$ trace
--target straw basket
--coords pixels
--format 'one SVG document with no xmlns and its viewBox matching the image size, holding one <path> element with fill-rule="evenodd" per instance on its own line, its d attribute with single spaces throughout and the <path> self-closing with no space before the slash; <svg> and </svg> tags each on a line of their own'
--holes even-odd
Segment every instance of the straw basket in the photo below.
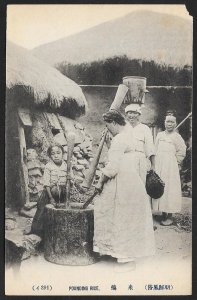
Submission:
<svg viewBox="0 0 197 300">
<path fill-rule="evenodd" d="M 145 77 L 133 76 L 125 76 L 127 77 L 123 77 L 123 84 L 126 85 L 129 89 L 128 93 L 126 98 L 125 96 L 124 103 L 136 103 L 140 105 L 144 104 L 145 98 L 145 93 L 148 92 L 146 88 L 146 79 Z"/>
</svg>

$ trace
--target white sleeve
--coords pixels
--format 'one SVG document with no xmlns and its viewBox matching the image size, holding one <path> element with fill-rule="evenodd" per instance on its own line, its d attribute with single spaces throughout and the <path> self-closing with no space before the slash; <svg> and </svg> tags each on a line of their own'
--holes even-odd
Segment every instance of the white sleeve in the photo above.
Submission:
<svg viewBox="0 0 197 300">
<path fill-rule="evenodd" d="M 110 149 L 108 154 L 109 161 L 105 168 L 101 169 L 101 170 L 104 174 L 105 175 L 110 178 L 114 177 L 118 172 L 121 161 L 122 158 L 125 152 L 126 147 L 126 143 L 124 142 L 123 138 L 118 135 L 117 136 L 113 138 Z"/>
<path fill-rule="evenodd" d="M 156 137 L 155 142 L 155 155 L 156 153 L 158 148 L 160 137 L 160 132 L 159 132 Z"/>
<path fill-rule="evenodd" d="M 147 127 L 145 133 L 145 153 L 148 158 L 149 158 L 153 155 L 155 155 L 155 149 L 153 141 L 153 137 L 151 131 L 149 127 Z"/>
<path fill-rule="evenodd" d="M 183 160 L 185 158 L 186 152 L 186 146 L 184 141 L 180 134 L 177 135 L 176 151 L 176 155 L 178 164 L 180 164 Z"/>
</svg>

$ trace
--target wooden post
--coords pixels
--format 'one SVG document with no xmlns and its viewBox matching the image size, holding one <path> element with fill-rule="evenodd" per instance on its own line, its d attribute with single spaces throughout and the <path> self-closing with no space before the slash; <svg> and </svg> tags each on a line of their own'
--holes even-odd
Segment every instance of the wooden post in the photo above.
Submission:
<svg viewBox="0 0 197 300">
<path fill-rule="evenodd" d="M 93 251 L 93 243 L 94 221 L 93 209 L 80 209 L 76 208 L 61 209 L 63 208 L 57 209 L 50 205 L 46 205 L 45 210 L 44 233 L 44 255 L 45 259 L 49 261 L 57 264 L 66 265 L 87 265 L 92 264 L 96 262 L 95 255 Z"/>
<path fill-rule="evenodd" d="M 28 183 L 29 185 L 28 171 L 26 163 L 27 156 L 26 151 L 26 145 L 24 129 L 20 120 L 18 116 L 17 117 L 18 133 L 19 137 L 20 149 L 20 166 L 21 164 L 20 176 L 21 190 L 23 199 L 23 203 L 28 205 L 30 201 L 29 198 Z"/>
</svg>

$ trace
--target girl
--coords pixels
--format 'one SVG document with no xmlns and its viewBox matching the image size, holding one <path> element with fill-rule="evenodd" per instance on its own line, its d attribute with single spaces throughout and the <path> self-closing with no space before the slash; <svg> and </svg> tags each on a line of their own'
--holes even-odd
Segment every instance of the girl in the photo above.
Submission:
<svg viewBox="0 0 197 300">
<path fill-rule="evenodd" d="M 49 157 L 50 157 L 50 161 L 46 164 L 43 177 L 44 188 L 39 200 L 37 204 L 37 210 L 32 223 L 31 232 L 42 236 L 44 220 L 44 209 L 46 204 L 50 204 L 54 205 L 57 203 L 62 203 L 65 201 L 66 193 L 67 166 L 63 158 L 63 148 L 60 144 L 56 144 L 49 147 L 47 152 Z"/>
</svg>

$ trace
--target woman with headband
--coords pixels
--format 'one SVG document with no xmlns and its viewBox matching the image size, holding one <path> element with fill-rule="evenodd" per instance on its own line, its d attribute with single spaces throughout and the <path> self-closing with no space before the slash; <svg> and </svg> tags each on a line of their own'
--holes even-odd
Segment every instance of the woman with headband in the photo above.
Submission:
<svg viewBox="0 0 197 300">
<path fill-rule="evenodd" d="M 102 190 L 101 194 L 96 197 L 94 204 L 94 251 L 100 253 L 100 255 L 109 255 L 117 259 L 118 265 L 115 267 L 122 271 L 133 269 L 135 265 L 135 259 L 141 257 L 155 255 L 155 242 L 151 209 L 145 187 L 135 167 L 135 161 L 134 142 L 132 134 L 128 131 L 124 117 L 117 111 L 112 110 L 102 115 L 108 129 L 113 136 L 110 148 L 108 154 L 108 164 L 101 170 L 102 174 L 97 186 L 97 190 Z"/>
<path fill-rule="evenodd" d="M 180 134 L 175 131 L 176 125 L 176 117 L 172 114 L 168 114 L 165 119 L 165 131 L 159 132 L 156 138 L 155 146 L 156 150 L 155 165 L 155 171 L 165 183 L 165 187 L 163 196 L 156 200 L 152 200 L 152 206 L 153 210 L 162 212 L 162 217 L 161 225 L 168 226 L 173 223 L 172 214 L 177 213 L 181 211 L 182 199 L 180 176 L 179 171 L 180 165 L 184 158 L 186 153 L 186 147 L 185 143 Z"/>
<path fill-rule="evenodd" d="M 141 107 L 137 104 L 133 104 L 133 103 L 127 106 L 126 105 L 125 111 L 126 117 L 129 123 L 135 137 L 135 149 L 136 167 L 145 185 L 146 181 L 146 178 L 147 172 L 150 168 L 154 170 L 155 168 L 155 151 L 154 147 L 153 138 L 150 128 L 146 125 L 141 123 L 140 121 L 141 111 Z"/>
</svg>

